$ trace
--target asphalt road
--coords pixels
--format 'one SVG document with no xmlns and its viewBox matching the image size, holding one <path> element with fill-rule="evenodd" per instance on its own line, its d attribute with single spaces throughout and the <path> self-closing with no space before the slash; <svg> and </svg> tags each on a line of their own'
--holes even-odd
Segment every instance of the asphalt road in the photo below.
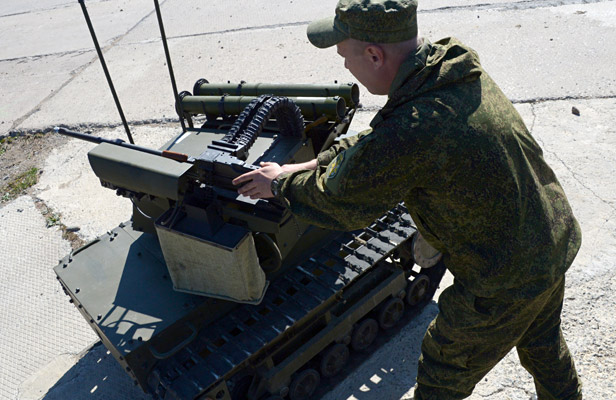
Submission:
<svg viewBox="0 0 616 400">
<path fill-rule="evenodd" d="M 614 371 L 616 367 L 616 321 L 614 317 L 616 284 L 616 131 L 616 1 L 588 0 L 429 0 L 420 1 L 420 34 L 432 40 L 454 35 L 478 51 L 485 68 L 518 108 L 564 187 L 583 230 L 584 244 L 568 276 L 562 327 L 585 385 L 586 399 L 614 398 Z M 78 227 L 83 239 L 92 239 L 130 217 L 130 203 L 102 187 L 90 170 L 85 154 L 93 145 L 71 140 L 38 161 L 42 173 L 33 193 L 0 205 L 0 379 L 0 399 L 146 399 L 121 370 L 63 294 L 51 269 L 70 248 L 55 227 L 49 228 L 35 204 L 44 204 L 58 212 L 64 225 Z M 90 130 L 98 136 L 121 137 L 125 135 L 77 1 L 51 0 L 0 2 L 0 137 L 50 131 L 55 124 Z M 309 44 L 304 34 L 308 21 L 332 14 L 336 0 L 228 0 L 224 1 L 162 0 L 161 4 L 179 89 L 190 90 L 196 80 L 324 83 L 354 81 L 333 49 L 319 50 Z M 137 143 L 156 147 L 178 132 L 171 88 L 151 0 L 91 0 L 86 2 L 120 99 Z M 437 311 L 434 304 L 322 398 L 371 400 L 411 398 L 422 333 Z M 479 384 L 471 399 L 527 399 L 534 391 L 531 377 L 521 368 L 512 352 Z M 351 129 L 362 130 L 385 99 L 362 90 L 362 108 Z"/>
</svg>

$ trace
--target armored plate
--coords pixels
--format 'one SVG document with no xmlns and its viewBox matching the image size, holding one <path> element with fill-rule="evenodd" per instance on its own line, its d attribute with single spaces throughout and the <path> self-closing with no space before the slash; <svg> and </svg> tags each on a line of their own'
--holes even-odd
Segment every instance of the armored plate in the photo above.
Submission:
<svg viewBox="0 0 616 400">
<path fill-rule="evenodd" d="M 80 310 L 102 338 L 112 344 L 121 354 L 128 354 L 139 346 L 162 332 L 170 325 L 184 316 L 197 304 L 203 302 L 202 297 L 177 292 L 173 289 L 159 244 L 155 236 L 134 231 L 129 224 L 124 224 L 71 255 L 55 268 L 56 273 Z"/>
</svg>

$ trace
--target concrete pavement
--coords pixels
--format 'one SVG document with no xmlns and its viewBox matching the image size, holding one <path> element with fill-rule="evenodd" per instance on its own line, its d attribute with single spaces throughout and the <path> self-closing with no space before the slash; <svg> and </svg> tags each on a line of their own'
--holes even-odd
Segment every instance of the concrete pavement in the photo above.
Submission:
<svg viewBox="0 0 616 400">
<path fill-rule="evenodd" d="M 586 399 L 613 398 L 614 389 L 612 374 L 616 366 L 616 323 L 614 319 L 616 279 L 616 189 L 613 177 L 616 170 L 616 139 L 614 124 L 616 100 L 616 2 L 599 0 L 519 1 L 420 0 L 419 24 L 423 35 L 433 40 L 452 34 L 479 51 L 483 64 L 521 113 L 564 187 L 583 230 L 584 244 L 568 276 L 563 323 L 565 334 L 585 384 Z M 84 239 L 91 239 L 128 218 L 131 203 L 102 188 L 90 170 L 85 155 L 91 144 L 71 140 L 40 161 L 42 173 L 34 194 L 0 205 L 0 297 L 5 306 L 0 313 L 0 399 L 77 398 L 123 399 L 144 398 L 102 346 L 88 347 L 98 339 L 61 291 L 51 269 L 70 247 L 36 209 L 37 200 L 59 212 L 65 226 L 78 226 Z M 92 131 L 99 136 L 124 137 L 122 128 L 77 1 L 47 0 L 1 3 L 0 12 L 0 136 L 38 133 L 58 124 Z M 304 31 L 309 20 L 331 14 L 337 0 L 273 0 L 266 2 L 242 0 L 208 2 L 165 0 L 160 2 L 180 90 L 191 90 L 195 80 L 204 77 L 211 81 L 341 82 L 354 81 L 333 50 L 317 50 L 307 43 Z M 126 115 L 138 144 L 156 147 L 180 130 L 175 121 L 172 94 L 151 0 L 89 0 L 87 4 Z M 433 304 L 418 317 L 414 326 L 404 330 L 323 398 L 327 399 L 411 398 L 422 332 L 437 311 Z M 511 353 L 481 382 L 471 399 L 527 399 L 533 391 L 532 380 Z M 363 111 L 359 113 L 351 129 L 361 130 L 384 100 L 362 90 Z M 581 116 L 572 115 L 574 105 Z"/>
</svg>

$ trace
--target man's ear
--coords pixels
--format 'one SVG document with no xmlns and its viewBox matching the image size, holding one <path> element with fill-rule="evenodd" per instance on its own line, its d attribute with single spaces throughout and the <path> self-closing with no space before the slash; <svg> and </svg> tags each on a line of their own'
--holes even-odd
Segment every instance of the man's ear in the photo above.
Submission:
<svg viewBox="0 0 616 400">
<path fill-rule="evenodd" d="M 377 45 L 372 44 L 367 46 L 364 51 L 364 54 L 369 60 L 375 70 L 380 69 L 383 65 L 385 61 L 385 55 L 384 51 L 381 47 Z"/>
</svg>

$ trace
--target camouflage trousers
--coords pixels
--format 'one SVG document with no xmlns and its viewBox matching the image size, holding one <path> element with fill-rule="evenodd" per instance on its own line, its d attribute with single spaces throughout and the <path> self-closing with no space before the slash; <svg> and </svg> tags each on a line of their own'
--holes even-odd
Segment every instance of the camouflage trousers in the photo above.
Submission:
<svg viewBox="0 0 616 400">
<path fill-rule="evenodd" d="M 470 396 L 476 384 L 515 346 L 521 363 L 533 376 L 539 400 L 582 400 L 581 385 L 573 361 L 562 334 L 560 323 L 564 292 L 564 278 L 536 298 L 512 301 L 474 297 L 460 285 L 455 283 L 441 294 L 439 301 L 440 312 L 429 327 L 422 344 L 422 353 L 419 362 L 415 400 L 444 400 L 463 399 Z"/>
</svg>

